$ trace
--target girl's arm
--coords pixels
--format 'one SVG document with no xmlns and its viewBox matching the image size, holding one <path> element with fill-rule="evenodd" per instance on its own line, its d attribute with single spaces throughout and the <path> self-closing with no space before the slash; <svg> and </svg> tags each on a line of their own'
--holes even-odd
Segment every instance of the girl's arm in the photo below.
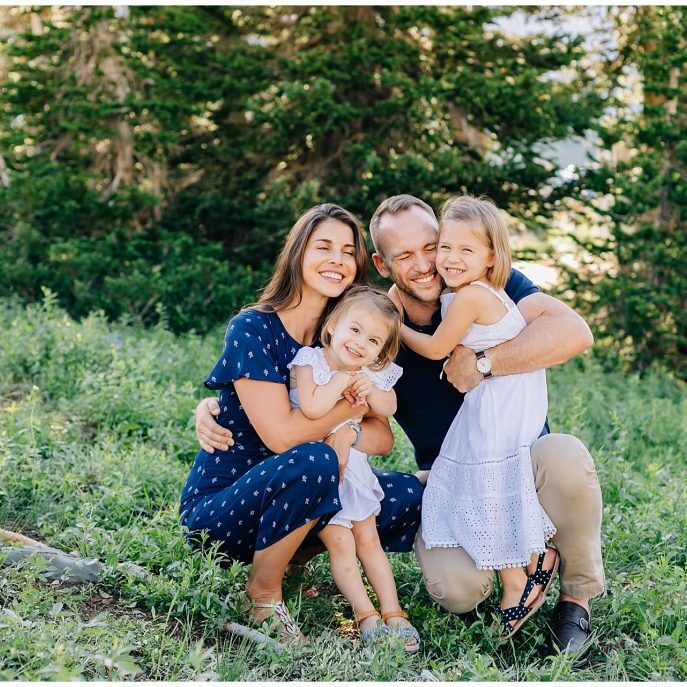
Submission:
<svg viewBox="0 0 687 687">
<path fill-rule="evenodd" d="M 402 325 L 402 339 L 405 344 L 417 353 L 429 359 L 438 360 L 447 356 L 461 342 L 470 326 L 477 320 L 479 315 L 482 295 L 479 291 L 479 287 L 465 286 L 458 291 L 450 304 L 446 315 L 433 335 L 423 334 L 415 331 L 406 325 Z"/>
<path fill-rule="evenodd" d="M 395 414 L 397 407 L 397 401 L 395 391 L 392 389 L 385 391 L 373 386 L 373 389 L 367 399 L 368 404 L 373 412 L 384 417 L 389 417 Z"/>
<path fill-rule="evenodd" d="M 358 417 L 368 409 L 367 405 L 354 407 L 347 401 L 341 400 L 327 413 L 317 420 L 308 419 L 298 408 L 291 408 L 286 385 L 272 382 L 241 378 L 234 382 L 234 387 L 248 419 L 260 438 L 269 449 L 277 455 L 296 445 L 311 441 L 319 441 L 335 426 Z"/>
<path fill-rule="evenodd" d="M 312 420 L 317 420 L 333 409 L 351 379 L 347 374 L 340 372 L 334 372 L 329 382 L 320 386 L 314 382 L 312 365 L 298 365 L 295 369 L 297 387 L 300 407 L 303 415 Z"/>
</svg>

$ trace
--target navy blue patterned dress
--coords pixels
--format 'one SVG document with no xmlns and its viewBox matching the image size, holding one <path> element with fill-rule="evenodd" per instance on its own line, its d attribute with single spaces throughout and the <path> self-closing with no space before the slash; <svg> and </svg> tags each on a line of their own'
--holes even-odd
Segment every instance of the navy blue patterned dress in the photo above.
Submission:
<svg viewBox="0 0 687 687">
<path fill-rule="evenodd" d="M 302 345 L 288 334 L 277 315 L 248 309 L 235 316 L 230 322 L 225 336 L 223 353 L 205 381 L 206 388 L 219 391 L 220 413 L 218 423 L 232 431 L 235 443 L 226 451 L 198 452 L 181 495 L 180 521 L 191 533 L 206 532 L 209 540 L 222 542 L 220 550 L 238 561 L 251 562 L 254 553 L 275 543 L 292 531 L 315 519 L 319 519 L 303 542 L 310 545 L 332 516 L 340 510 L 338 484 L 338 460 L 334 450 L 322 442 L 309 442 L 273 456 L 252 427 L 235 391 L 233 381 L 243 378 L 272 382 L 289 386 L 289 371 L 287 366 Z M 411 551 L 420 518 L 422 488 L 414 476 L 390 471 L 378 471 L 377 476 L 386 494 L 377 522 L 381 542 L 387 551 Z"/>
</svg>

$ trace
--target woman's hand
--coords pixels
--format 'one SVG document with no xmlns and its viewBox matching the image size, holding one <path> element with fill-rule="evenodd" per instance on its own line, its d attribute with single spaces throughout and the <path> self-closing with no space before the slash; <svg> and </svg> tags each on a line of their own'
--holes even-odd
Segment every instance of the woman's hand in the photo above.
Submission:
<svg viewBox="0 0 687 687">
<path fill-rule="evenodd" d="M 209 453 L 214 453 L 215 448 L 222 450 L 227 450 L 229 446 L 234 445 L 232 432 L 218 424 L 215 419 L 220 413 L 220 407 L 216 398 L 207 398 L 200 401 L 195 410 L 195 418 L 196 432 L 201 448 Z"/>
<path fill-rule="evenodd" d="M 345 470 L 349 459 L 350 448 L 356 437 L 356 433 L 347 423 L 334 432 L 330 434 L 324 439 L 324 443 L 330 445 L 336 452 L 339 464 L 339 483 L 343 482 Z"/>
</svg>

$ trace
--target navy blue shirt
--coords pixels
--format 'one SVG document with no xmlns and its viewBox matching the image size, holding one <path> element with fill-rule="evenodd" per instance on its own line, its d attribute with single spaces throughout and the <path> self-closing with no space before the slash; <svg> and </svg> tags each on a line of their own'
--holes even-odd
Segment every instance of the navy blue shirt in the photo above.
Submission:
<svg viewBox="0 0 687 687">
<path fill-rule="evenodd" d="M 424 470 L 430 469 L 439 452 L 443 440 L 463 401 L 464 395 L 449 383 L 444 375 L 440 378 L 444 360 L 433 360 L 423 357 L 403 345 L 395 362 L 405 370 L 395 386 L 398 407 L 394 417 L 406 434 L 413 446 L 418 467 Z M 521 299 L 540 291 L 522 272 L 513 269 L 505 288 L 506 293 L 516 305 Z M 405 324 L 417 331 L 426 334 L 433 334 L 441 321 L 440 309 L 436 310 L 430 325 L 419 326 L 405 318 Z M 549 433 L 547 424 L 541 434 Z"/>
</svg>

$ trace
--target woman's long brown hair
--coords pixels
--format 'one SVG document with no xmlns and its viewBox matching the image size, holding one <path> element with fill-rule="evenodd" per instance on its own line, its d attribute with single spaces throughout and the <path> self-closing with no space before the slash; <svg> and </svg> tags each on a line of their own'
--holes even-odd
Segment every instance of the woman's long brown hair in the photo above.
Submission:
<svg viewBox="0 0 687 687">
<path fill-rule="evenodd" d="M 311 208 L 300 216 L 287 235 L 284 246 L 277 259 L 273 274 L 256 303 L 246 306 L 255 308 L 260 311 L 276 313 L 299 304 L 302 299 L 303 276 L 302 271 L 303 257 L 308 243 L 312 235 L 321 223 L 330 219 L 340 221 L 351 228 L 354 240 L 354 254 L 356 265 L 356 273 L 353 284 L 361 283 L 364 279 L 368 256 L 363 233 L 357 218 L 347 210 L 335 204 L 325 203 Z M 330 299 L 323 315 L 323 319 L 329 313 L 339 299 Z"/>
</svg>

